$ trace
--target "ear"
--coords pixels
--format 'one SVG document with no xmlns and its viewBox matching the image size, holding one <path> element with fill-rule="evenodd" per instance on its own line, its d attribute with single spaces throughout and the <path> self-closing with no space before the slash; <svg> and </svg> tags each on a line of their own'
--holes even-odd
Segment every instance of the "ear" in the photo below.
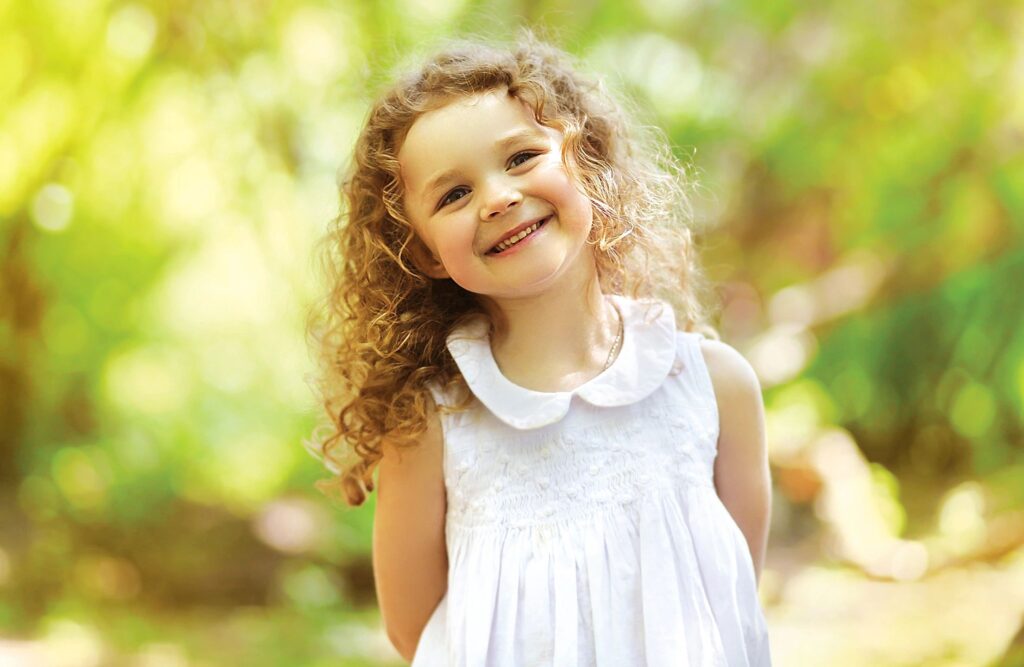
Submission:
<svg viewBox="0 0 1024 667">
<path fill-rule="evenodd" d="M 430 278 L 435 279 L 446 279 L 450 277 L 446 269 L 440 261 L 423 243 L 420 239 L 414 238 L 409 244 L 408 249 L 411 261 L 420 271 Z"/>
</svg>

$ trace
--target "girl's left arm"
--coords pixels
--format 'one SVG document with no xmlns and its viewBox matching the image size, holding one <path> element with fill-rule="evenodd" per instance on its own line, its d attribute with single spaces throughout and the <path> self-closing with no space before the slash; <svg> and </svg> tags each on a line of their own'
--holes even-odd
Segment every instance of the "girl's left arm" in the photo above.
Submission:
<svg viewBox="0 0 1024 667">
<path fill-rule="evenodd" d="M 750 550 L 755 571 L 755 579 L 759 581 L 766 551 L 771 511 L 771 480 L 767 452 L 764 404 L 759 381 L 749 362 L 737 351 L 727 344 L 712 340 L 702 340 L 701 348 L 715 392 L 719 418 L 718 452 L 714 467 L 714 481 L 718 495 L 744 535 Z"/>
</svg>

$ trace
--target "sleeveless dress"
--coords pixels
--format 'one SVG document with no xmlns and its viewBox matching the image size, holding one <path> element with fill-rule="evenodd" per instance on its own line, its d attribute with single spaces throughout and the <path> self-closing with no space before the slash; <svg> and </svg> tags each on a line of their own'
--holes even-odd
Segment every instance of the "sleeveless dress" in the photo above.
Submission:
<svg viewBox="0 0 1024 667">
<path fill-rule="evenodd" d="M 608 295 L 623 317 L 624 330 L 620 353 L 609 369 L 570 392 L 532 392 L 504 378 L 491 353 L 485 320 L 477 319 L 448 336 L 447 346 L 477 400 L 468 411 L 440 415 L 444 436 L 444 475 L 447 492 L 446 541 L 449 564 L 447 592 L 433 612 L 418 642 L 412 667 L 659 666 L 720 667 L 770 666 L 771 662 L 766 622 L 759 602 L 752 559 L 745 538 L 716 493 L 712 480 L 719 422 L 713 387 L 699 347 L 701 333 L 677 332 L 673 312 L 668 303 Z M 437 386 L 430 388 L 439 404 L 452 402 Z"/>
</svg>

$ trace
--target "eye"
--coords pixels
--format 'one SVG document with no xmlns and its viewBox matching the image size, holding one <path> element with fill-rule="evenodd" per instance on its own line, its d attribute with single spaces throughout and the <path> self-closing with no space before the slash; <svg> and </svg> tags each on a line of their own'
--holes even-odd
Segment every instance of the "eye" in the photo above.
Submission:
<svg viewBox="0 0 1024 667">
<path fill-rule="evenodd" d="M 438 208 L 442 208 L 447 205 L 456 201 L 462 197 L 460 196 L 453 196 L 457 193 L 464 192 L 468 193 L 468 188 L 461 186 L 455 188 L 447 193 L 439 202 Z"/>
<path fill-rule="evenodd" d="M 532 158 L 541 154 L 534 151 L 524 151 L 514 155 L 510 161 L 510 167 L 515 167 L 520 165 Z"/>
</svg>

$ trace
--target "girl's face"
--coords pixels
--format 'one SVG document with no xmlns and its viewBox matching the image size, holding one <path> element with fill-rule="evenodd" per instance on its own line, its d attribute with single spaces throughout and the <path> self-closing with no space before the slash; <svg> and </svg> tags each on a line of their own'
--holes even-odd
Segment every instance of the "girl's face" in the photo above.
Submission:
<svg viewBox="0 0 1024 667">
<path fill-rule="evenodd" d="M 434 256 L 425 269 L 432 278 L 450 278 L 469 292 L 501 298 L 521 297 L 541 293 L 572 269 L 593 267 L 593 256 L 586 241 L 594 218 L 590 200 L 565 170 L 560 153 L 563 138 L 560 132 L 537 123 L 529 106 L 500 89 L 450 103 L 420 116 L 411 127 L 398 155 L 403 183 L 405 213 L 419 237 Z M 502 249 L 495 246 L 522 230 L 533 231 L 513 246 Z"/>
</svg>

